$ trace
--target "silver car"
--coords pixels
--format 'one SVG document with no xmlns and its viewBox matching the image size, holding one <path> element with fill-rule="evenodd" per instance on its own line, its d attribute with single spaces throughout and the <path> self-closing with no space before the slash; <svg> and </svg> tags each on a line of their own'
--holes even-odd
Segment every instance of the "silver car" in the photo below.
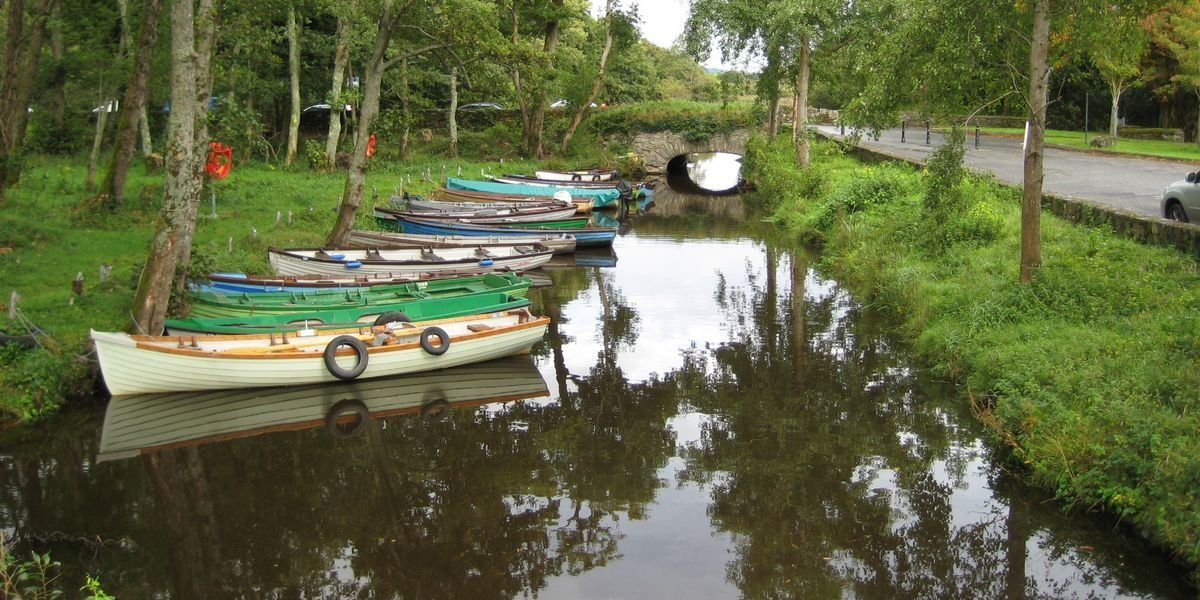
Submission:
<svg viewBox="0 0 1200 600">
<path fill-rule="evenodd" d="M 1188 173 L 1185 179 L 1171 184 L 1164 190 L 1161 202 L 1161 208 L 1162 214 L 1165 218 L 1182 222 L 1200 222 L 1200 171 Z"/>
</svg>

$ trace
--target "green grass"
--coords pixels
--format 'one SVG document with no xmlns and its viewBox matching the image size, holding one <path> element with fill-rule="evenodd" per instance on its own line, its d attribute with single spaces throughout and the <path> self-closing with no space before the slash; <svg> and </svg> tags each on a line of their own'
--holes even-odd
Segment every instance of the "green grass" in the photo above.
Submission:
<svg viewBox="0 0 1200 600">
<path fill-rule="evenodd" d="M 1094 148 L 1084 142 L 1084 133 L 1080 131 L 1046 130 L 1046 143 L 1092 151 L 1196 161 L 1200 161 L 1200 146 L 1195 143 L 1174 142 L 1163 140 L 1153 140 L 1121 138 L 1114 145 L 1104 148 Z M 1025 134 L 1022 128 L 1005 128 L 985 127 L 979 130 L 984 133 L 1021 137 Z M 1107 135 L 1106 131 L 1088 133 L 1089 141 L 1100 135 Z"/>
<path fill-rule="evenodd" d="M 144 262 L 161 203 L 162 177 L 136 167 L 132 173 L 126 205 L 118 214 L 101 214 L 90 208 L 84 186 L 86 171 L 77 159 L 34 158 L 0 207 L 0 248 L 12 249 L 0 255 L 0 304 L 8 304 L 12 291 L 20 294 L 18 319 L 10 321 L 7 310 L 0 311 L 0 329 L 23 334 L 30 325 L 46 332 L 45 349 L 32 352 L 0 347 L 0 414 L 32 421 L 56 412 L 68 398 L 94 398 L 98 383 L 89 355 L 88 329 L 125 330 L 130 322 L 130 305 L 140 268 Z M 334 221 L 334 212 L 344 185 L 345 173 L 317 173 L 302 167 L 287 170 L 255 163 L 236 166 L 229 177 L 210 186 L 216 197 L 215 218 L 208 192 L 200 208 L 191 268 L 269 272 L 265 251 L 268 246 L 312 246 L 322 244 Z M 490 173 L 529 172 L 545 163 L 507 160 L 503 163 L 423 157 L 405 162 L 378 160 L 367 175 L 367 196 L 359 210 L 359 227 L 374 228 L 370 206 L 387 203 L 389 195 L 399 187 L 414 193 L 428 192 L 434 185 L 425 175 L 439 181 L 443 174 L 478 178 L 482 169 Z M 77 272 L 84 278 L 84 295 L 76 298 L 71 289 Z M 112 275 L 107 281 L 98 281 L 101 265 L 112 265 Z"/>
<path fill-rule="evenodd" d="M 1200 565 L 1200 415 L 1200 275 L 1194 260 L 1174 250 L 1140 245 L 1106 231 L 1071 224 L 1049 214 L 1042 216 L 1043 265 L 1031 285 L 1018 284 L 1019 191 L 985 179 L 966 179 L 952 195 L 953 212 L 936 213 L 925 189 L 930 175 L 899 164 L 863 166 L 846 159 L 824 144 L 816 167 L 797 172 L 785 144 L 753 143 L 747 151 L 748 176 L 759 184 L 758 201 L 787 232 L 824 244 L 823 265 L 858 291 L 866 302 L 899 314 L 922 359 L 937 372 L 961 382 L 998 444 L 1011 448 L 1011 460 L 1029 470 L 1032 478 L 1079 508 L 1107 510 L 1129 523 L 1197 569 Z"/>
</svg>

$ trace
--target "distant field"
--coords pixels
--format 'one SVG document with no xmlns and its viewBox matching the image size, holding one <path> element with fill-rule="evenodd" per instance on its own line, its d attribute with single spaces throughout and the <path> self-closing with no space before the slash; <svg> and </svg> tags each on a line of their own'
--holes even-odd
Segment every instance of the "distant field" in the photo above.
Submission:
<svg viewBox="0 0 1200 600">
<path fill-rule="evenodd" d="M 1046 130 L 1046 141 L 1053 144 L 1088 150 L 1121 154 L 1130 154 L 1168 158 L 1200 161 L 1200 146 L 1193 142 L 1189 143 L 1172 142 L 1163 140 L 1121 139 L 1113 146 L 1106 148 L 1093 148 L 1084 143 L 1084 133 L 1080 131 Z M 1024 136 L 1024 130 L 1020 128 L 989 128 L 981 128 L 981 132 L 993 134 Z M 1103 132 L 1091 132 L 1087 135 L 1089 141 L 1097 135 L 1104 135 Z"/>
</svg>

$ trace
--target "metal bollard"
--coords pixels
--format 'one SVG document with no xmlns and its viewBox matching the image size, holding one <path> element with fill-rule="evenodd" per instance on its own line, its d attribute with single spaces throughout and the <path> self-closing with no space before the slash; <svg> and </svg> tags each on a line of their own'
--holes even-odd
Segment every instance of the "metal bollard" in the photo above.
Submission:
<svg viewBox="0 0 1200 600">
<path fill-rule="evenodd" d="M 845 127 L 844 123 L 839 122 L 840 131 L 840 135 L 843 136 L 845 135 Z"/>
<path fill-rule="evenodd" d="M 980 126 L 976 124 L 975 130 L 974 145 L 975 149 L 980 149 Z"/>
<path fill-rule="evenodd" d="M 930 122 L 926 120 L 926 129 L 925 144 L 929 146 L 931 142 L 930 131 Z"/>
<path fill-rule="evenodd" d="M 902 120 L 901 127 L 901 140 L 900 138 L 901 143 L 906 143 L 906 121 Z"/>
</svg>

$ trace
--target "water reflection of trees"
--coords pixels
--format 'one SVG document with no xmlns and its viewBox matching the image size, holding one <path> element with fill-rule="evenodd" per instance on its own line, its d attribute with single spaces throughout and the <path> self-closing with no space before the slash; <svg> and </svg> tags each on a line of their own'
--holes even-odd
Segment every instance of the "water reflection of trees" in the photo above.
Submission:
<svg viewBox="0 0 1200 600">
<path fill-rule="evenodd" d="M 909 369 L 876 322 L 843 293 L 817 287 L 801 253 L 781 259 L 768 249 L 765 269 L 751 274 L 744 290 L 721 285 L 716 294 L 731 330 L 730 340 L 713 351 L 692 351 L 678 380 L 689 385 L 688 401 L 698 411 L 712 416 L 702 427 L 700 440 L 683 448 L 686 465 L 679 478 L 708 486 L 713 500 L 708 512 L 715 528 L 734 534 L 734 559 L 727 564 L 727 577 L 747 598 L 892 597 L 948 598 L 953 597 L 1062 597 L 1115 581 L 1112 574 L 1078 553 L 1061 554 L 1079 575 L 1040 580 L 1026 573 L 1029 544 L 1053 507 L 1033 511 L 1027 502 L 995 496 L 982 516 L 955 514 L 954 492 L 967 486 L 967 467 L 983 453 L 975 435 L 960 428 L 971 416 L 941 398 L 954 398 Z"/>
</svg>

